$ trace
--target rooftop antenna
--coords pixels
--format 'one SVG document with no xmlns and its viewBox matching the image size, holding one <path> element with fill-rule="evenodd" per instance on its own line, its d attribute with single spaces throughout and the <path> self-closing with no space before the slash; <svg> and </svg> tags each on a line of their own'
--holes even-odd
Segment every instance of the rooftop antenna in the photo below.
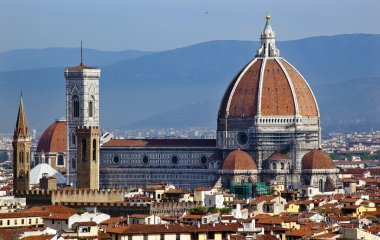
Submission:
<svg viewBox="0 0 380 240">
<path fill-rule="evenodd" d="M 81 52 L 80 50 L 81 56 L 81 60 L 80 64 L 82 67 L 83 64 L 83 60 L 82 62 L 83 58 L 82 50 L 83 52 L 82 47 L 82 40 L 81 42 Z"/>
</svg>

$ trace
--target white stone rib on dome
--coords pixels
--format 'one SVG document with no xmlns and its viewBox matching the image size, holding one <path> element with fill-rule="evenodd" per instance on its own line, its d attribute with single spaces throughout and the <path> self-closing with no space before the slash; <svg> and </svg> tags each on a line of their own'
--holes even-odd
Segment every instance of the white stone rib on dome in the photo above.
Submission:
<svg viewBox="0 0 380 240">
<path fill-rule="evenodd" d="M 49 177 L 53 176 L 54 177 L 57 179 L 57 184 L 66 184 L 66 179 L 64 176 L 54 169 L 48 164 L 44 163 L 40 163 L 31 170 L 30 175 L 30 184 L 33 185 L 39 184 L 40 179 L 41 179 L 44 173 L 47 173 Z"/>
</svg>

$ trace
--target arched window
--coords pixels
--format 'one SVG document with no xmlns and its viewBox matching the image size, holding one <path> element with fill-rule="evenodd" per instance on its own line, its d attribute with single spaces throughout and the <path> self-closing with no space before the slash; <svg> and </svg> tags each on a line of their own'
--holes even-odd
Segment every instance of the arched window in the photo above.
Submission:
<svg viewBox="0 0 380 240">
<path fill-rule="evenodd" d="M 285 165 L 282 161 L 280 164 L 281 166 L 281 170 L 284 170 L 285 166 Z"/>
<path fill-rule="evenodd" d="M 288 164 L 288 168 L 290 171 L 291 167 L 291 164 L 289 162 Z"/>
<path fill-rule="evenodd" d="M 73 116 L 74 118 L 78 118 L 79 116 L 79 97 L 76 95 L 75 94 L 72 98 L 72 110 Z"/>
<path fill-rule="evenodd" d="M 85 162 L 86 160 L 86 140 L 84 137 L 82 140 L 82 161 Z"/>
<path fill-rule="evenodd" d="M 97 155 L 96 156 L 97 150 L 96 152 L 97 147 L 97 143 L 96 139 L 93 139 L 92 153 L 93 157 L 93 161 L 96 161 Z"/>
<path fill-rule="evenodd" d="M 71 163 L 71 167 L 74 171 L 76 168 L 76 162 L 74 158 L 72 158 Z"/>
<path fill-rule="evenodd" d="M 72 145 L 76 145 L 76 136 L 74 132 L 72 132 L 71 137 L 71 139 Z"/>
<path fill-rule="evenodd" d="M 321 178 L 319 181 L 319 191 L 322 192 L 323 192 L 323 181 Z"/>
<path fill-rule="evenodd" d="M 277 166 L 275 162 L 272 163 L 272 167 L 275 171 L 277 168 Z"/>
<path fill-rule="evenodd" d="M 29 160 L 30 155 L 29 152 L 26 152 L 26 162 L 29 163 L 30 158 Z"/>
<path fill-rule="evenodd" d="M 95 100 L 93 96 L 91 96 L 90 101 L 88 103 L 88 113 L 89 117 L 94 117 L 94 106 Z"/>
<path fill-rule="evenodd" d="M 22 169 L 19 174 L 19 178 L 22 179 L 24 178 L 24 172 Z"/>
<path fill-rule="evenodd" d="M 58 155 L 57 164 L 58 165 L 59 165 L 63 166 L 64 164 L 64 159 L 63 155 Z"/>
<path fill-rule="evenodd" d="M 24 156 L 23 151 L 20 151 L 19 155 L 19 159 L 22 164 L 24 161 Z"/>
</svg>

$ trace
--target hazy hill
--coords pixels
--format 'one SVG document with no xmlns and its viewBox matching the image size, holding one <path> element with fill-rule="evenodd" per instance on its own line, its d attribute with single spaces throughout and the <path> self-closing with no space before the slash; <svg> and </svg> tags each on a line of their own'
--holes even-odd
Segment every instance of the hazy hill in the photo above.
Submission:
<svg viewBox="0 0 380 240">
<path fill-rule="evenodd" d="M 358 131 L 365 131 L 371 129 L 379 129 L 380 123 L 380 77 L 375 78 L 367 78 L 355 79 L 336 83 L 332 83 L 314 87 L 313 90 L 317 99 L 321 113 L 321 120 L 324 134 L 332 131 L 346 131 L 350 129 Z M 176 127 L 197 126 L 216 127 L 217 112 L 219 108 L 219 101 L 212 101 L 214 102 L 196 103 L 187 105 L 176 109 L 172 109 L 131 124 L 126 127 L 133 128 L 164 127 Z"/>
<path fill-rule="evenodd" d="M 19 49 L 0 53 L 0 71 L 9 71 L 31 69 L 42 68 L 57 67 L 74 66 L 80 64 L 80 48 L 47 48 L 45 49 Z M 149 54 L 149 52 L 130 50 L 113 52 L 109 51 L 103 51 L 92 49 L 83 49 L 83 59 L 86 64 L 97 66 L 103 66 L 120 61 L 131 59 Z"/>
<path fill-rule="evenodd" d="M 103 63 L 100 59 L 96 64 L 89 63 L 91 58 L 86 52 L 85 64 L 102 66 L 101 90 L 101 125 L 107 127 L 154 125 L 166 126 L 165 118 L 173 120 L 168 125 L 181 127 L 195 125 L 215 126 L 218 104 L 230 80 L 255 54 L 259 43 L 246 41 L 211 41 L 182 48 L 139 56 L 131 57 L 125 53 L 113 53 L 120 60 L 105 57 Z M 313 87 L 321 109 L 322 119 L 334 118 L 334 121 L 323 121 L 324 128 L 337 127 L 371 127 L 366 123 L 337 125 L 335 119 L 343 118 L 348 121 L 353 121 L 357 118 L 345 99 L 355 96 L 361 97 L 355 101 L 357 108 L 356 114 L 367 119 L 373 119 L 373 124 L 380 124 L 380 119 L 370 115 L 378 106 L 379 95 L 375 94 L 379 84 L 379 78 L 370 78 L 380 76 L 380 35 L 353 34 L 328 37 L 316 37 L 292 41 L 278 42 L 281 54 L 299 70 Z M 73 49 L 75 53 L 69 64 L 58 67 L 0 72 L 0 132 L 10 131 L 14 127 L 20 90 L 23 89 L 26 108 L 31 127 L 43 130 L 56 118 L 64 117 L 65 83 L 63 72 L 64 67 L 77 64 L 78 49 Z M 50 57 L 48 66 L 60 66 L 61 62 Z M 359 78 L 363 80 L 353 80 L 349 86 L 346 81 Z M 368 96 L 367 91 L 374 92 L 373 96 Z M 49 48 L 35 51 L 49 51 Z M 361 88 L 364 81 L 366 88 Z M 0 68 L 4 67 L 0 61 Z M 22 54 L 21 50 L 17 54 Z"/>
</svg>

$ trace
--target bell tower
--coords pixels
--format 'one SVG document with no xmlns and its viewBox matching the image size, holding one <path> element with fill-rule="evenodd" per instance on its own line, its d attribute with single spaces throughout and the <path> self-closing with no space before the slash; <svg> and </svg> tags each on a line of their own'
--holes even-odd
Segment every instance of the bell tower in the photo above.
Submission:
<svg viewBox="0 0 380 240">
<path fill-rule="evenodd" d="M 99 82 L 101 69 L 94 67 L 90 67 L 83 64 L 82 57 L 82 45 L 81 48 L 81 60 L 80 65 L 73 67 L 65 68 L 64 73 L 66 80 L 66 110 L 67 132 L 67 164 L 68 184 L 75 185 L 78 165 L 77 148 L 80 143 L 80 140 L 77 135 L 76 132 L 77 127 L 99 127 Z"/>
<path fill-rule="evenodd" d="M 23 99 L 21 94 L 19 108 L 17 120 L 16 125 L 14 132 L 12 144 L 13 148 L 13 173 L 14 195 L 16 195 L 17 191 L 25 190 L 29 190 L 30 166 L 30 152 L 31 144 L 27 122 L 25 115 Z"/>
<path fill-rule="evenodd" d="M 99 189 L 99 129 L 96 125 L 95 127 L 89 126 L 91 127 L 78 127 L 76 130 L 76 134 L 78 142 L 77 145 L 77 178 L 76 187 L 78 188 Z"/>
</svg>

